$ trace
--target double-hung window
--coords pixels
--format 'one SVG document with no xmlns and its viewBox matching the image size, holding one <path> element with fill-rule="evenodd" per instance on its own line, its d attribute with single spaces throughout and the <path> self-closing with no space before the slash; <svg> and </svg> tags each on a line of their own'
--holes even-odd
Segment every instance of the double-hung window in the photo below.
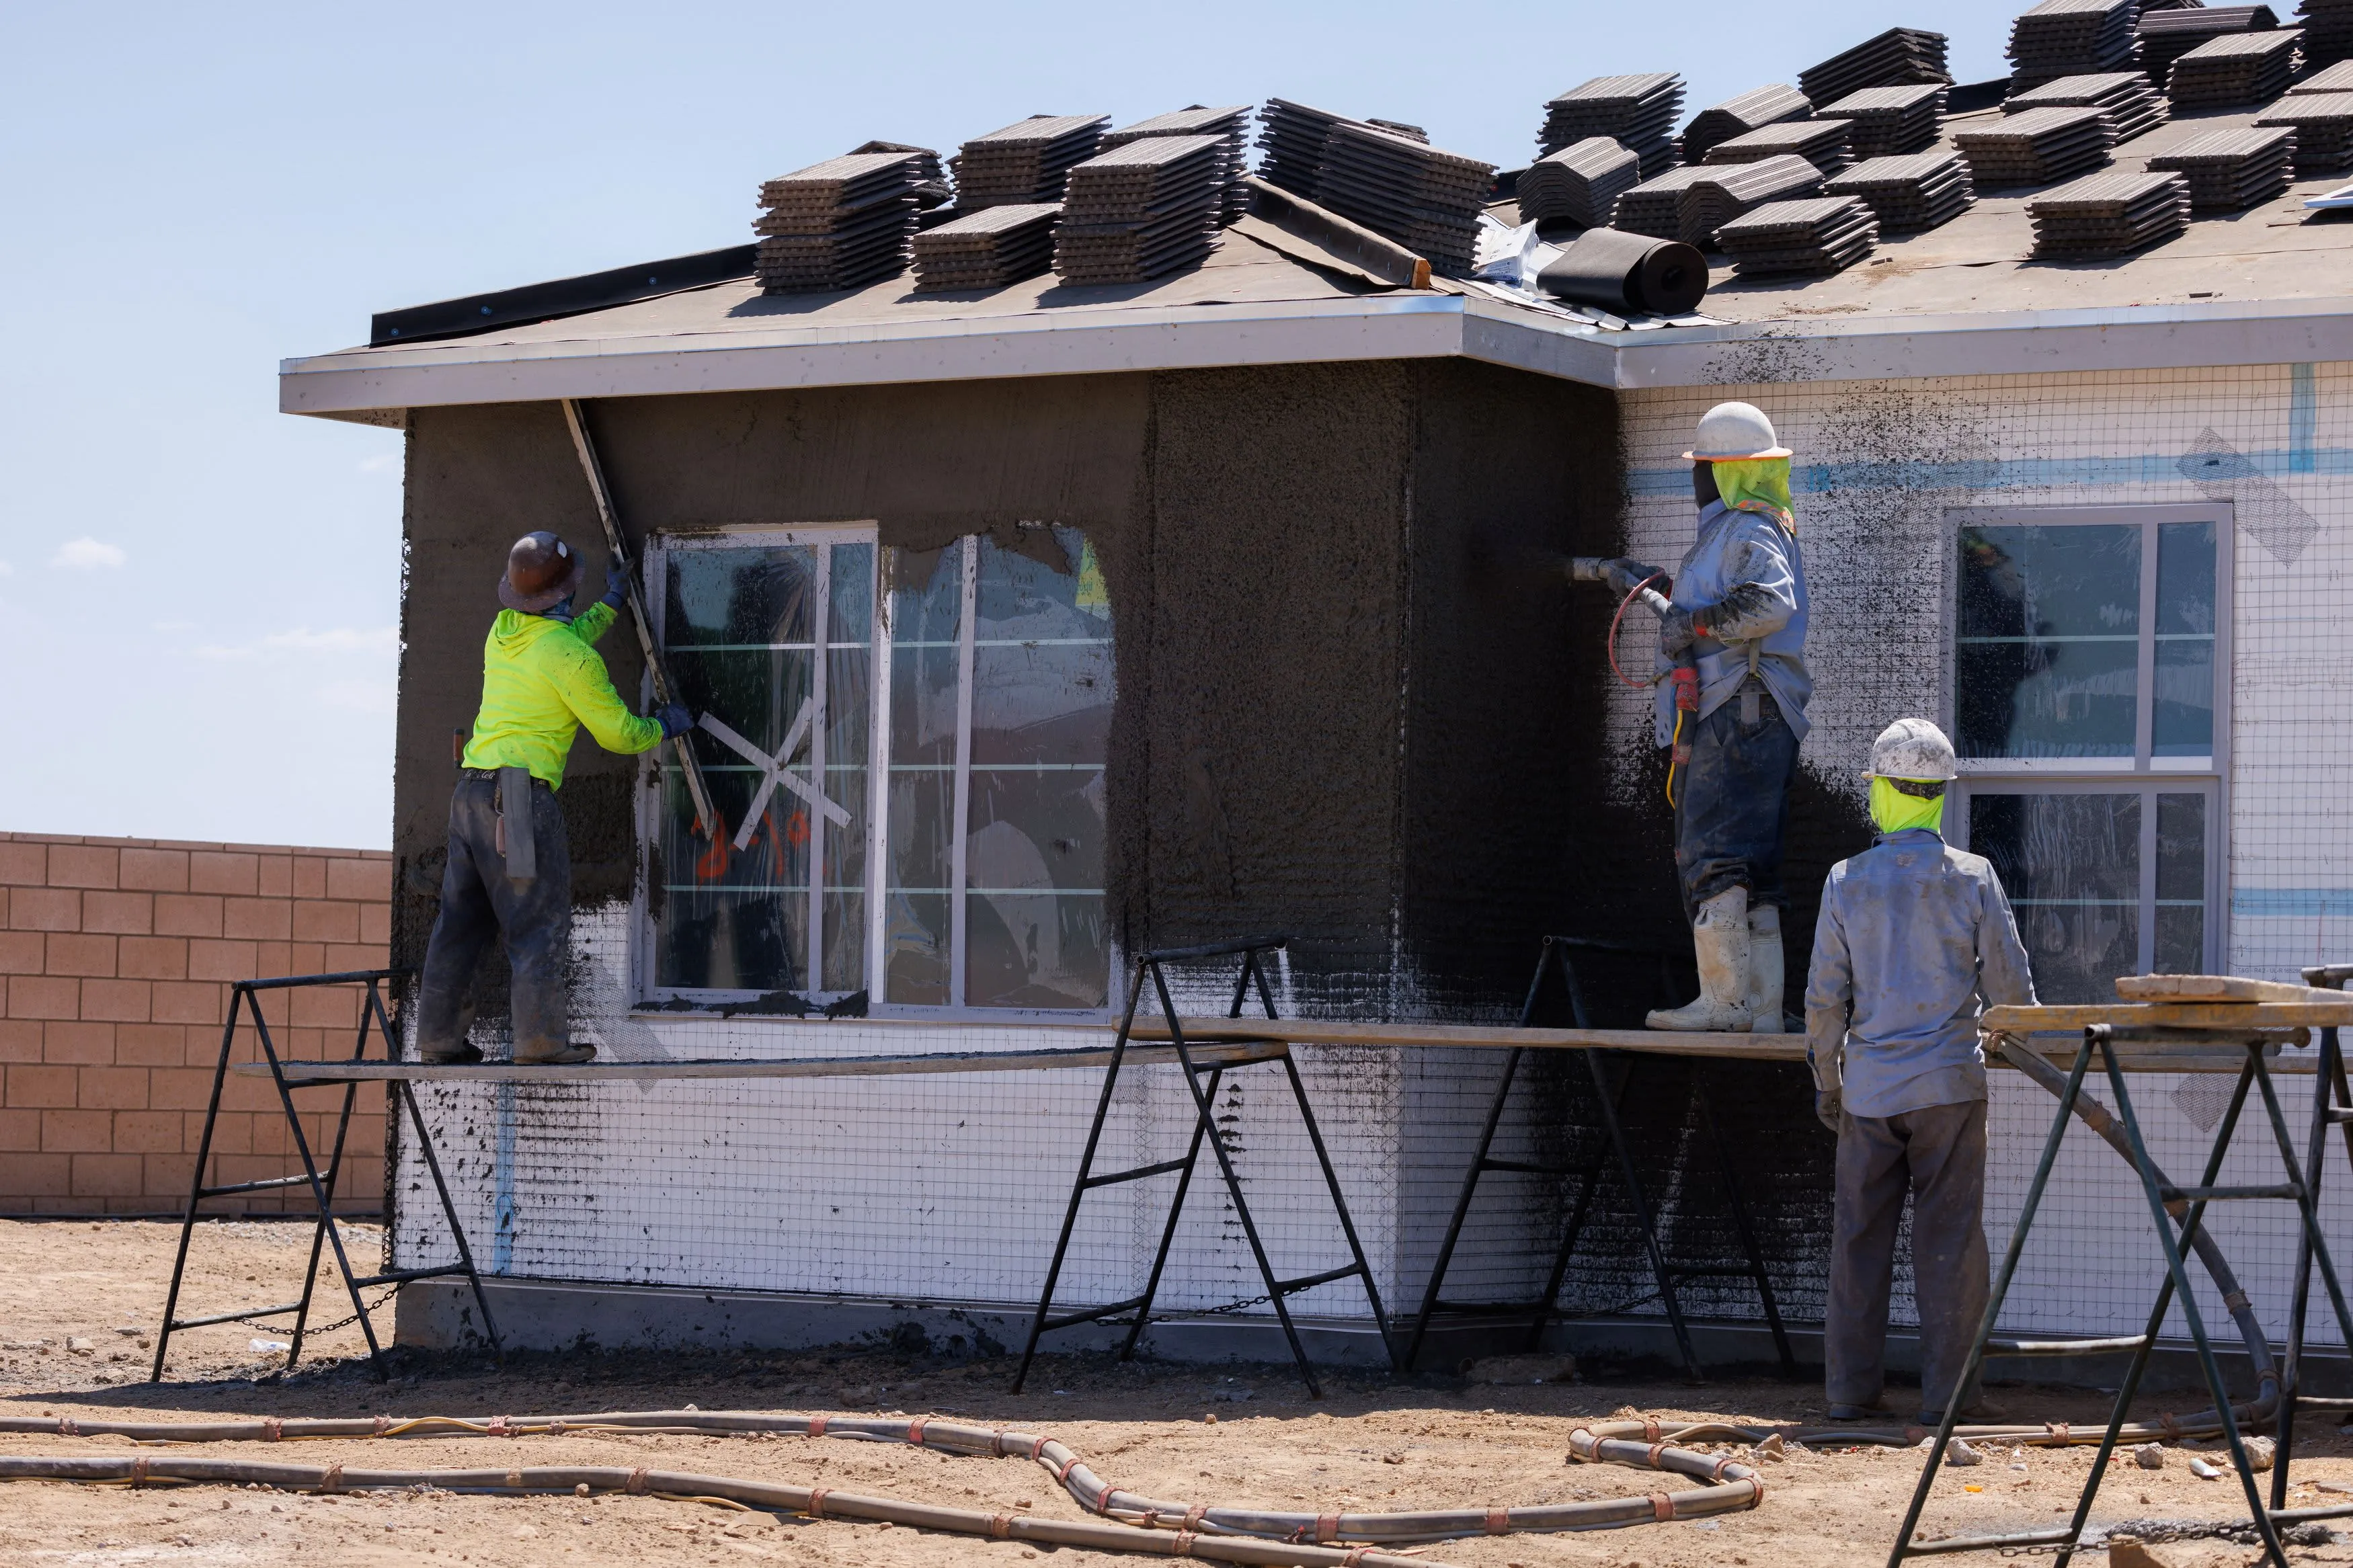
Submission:
<svg viewBox="0 0 2353 1568">
<path fill-rule="evenodd" d="M 1957 594 L 1951 727 L 1963 777 L 1946 821 L 1951 840 L 1992 860 L 2010 895 L 2044 1002 L 2113 1001 L 2115 977 L 2144 972 L 2207 972 L 2221 967 L 2231 523 L 2228 506 L 1954 510 Z"/>
<path fill-rule="evenodd" d="M 744 1005 L 787 1013 L 961 1009 L 1099 1010 L 1109 1003 L 1110 951 L 1104 915 L 1105 776 L 1113 693 L 1111 605 L 1093 548 L 1077 530 L 1025 523 L 1007 536 L 970 536 L 928 550 L 881 545 L 871 527 L 735 530 L 660 538 L 649 554 L 666 657 L 702 730 L 692 737 L 724 831 L 702 838 L 673 754 L 649 773 L 639 990 L 658 1004 Z"/>
</svg>

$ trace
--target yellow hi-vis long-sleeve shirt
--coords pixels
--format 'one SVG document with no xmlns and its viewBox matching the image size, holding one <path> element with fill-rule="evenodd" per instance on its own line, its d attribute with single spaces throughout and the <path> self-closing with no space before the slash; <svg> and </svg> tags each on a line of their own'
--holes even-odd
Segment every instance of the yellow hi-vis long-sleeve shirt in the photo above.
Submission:
<svg viewBox="0 0 2353 1568">
<path fill-rule="evenodd" d="M 485 643 L 482 700 L 462 763 L 481 770 L 518 765 L 559 789 L 573 740 L 583 725 L 604 749 L 624 754 L 646 752 L 659 742 L 662 733 L 656 719 L 634 715 L 615 691 L 604 662 L 592 645 L 613 625 L 617 613 L 598 603 L 567 624 L 512 610 L 501 611 Z"/>
</svg>

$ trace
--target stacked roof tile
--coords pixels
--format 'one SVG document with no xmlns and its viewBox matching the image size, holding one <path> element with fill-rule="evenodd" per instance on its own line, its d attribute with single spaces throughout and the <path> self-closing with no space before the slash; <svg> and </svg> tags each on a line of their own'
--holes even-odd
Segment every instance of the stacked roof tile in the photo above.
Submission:
<svg viewBox="0 0 2353 1568">
<path fill-rule="evenodd" d="M 1920 233 L 1940 226 L 1968 209 L 1974 204 L 1974 191 L 1967 165 L 1958 153 L 1948 149 L 1938 149 L 1910 154 L 1873 159 L 1857 164 L 1825 184 L 1825 194 L 1857 197 L 1872 207 L 1883 236 Z"/>
<path fill-rule="evenodd" d="M 2063 76 L 2105 72 L 2130 67 L 2135 43 L 2136 0 L 2043 0 L 2015 20 L 2007 53 L 2012 63 L 2012 91 L 2024 90 Z"/>
<path fill-rule="evenodd" d="M 1874 249 L 1879 228 L 1869 206 L 1853 197 L 1819 196 L 1814 198 L 1770 203 L 1725 225 L 1718 232 L 1718 242 L 1741 277 L 1834 273 L 1865 258 Z"/>
<path fill-rule="evenodd" d="M 1331 128 L 1347 118 L 1288 100 L 1271 98 L 1260 112 L 1260 177 L 1272 184 L 1313 199 L 1313 190 Z"/>
<path fill-rule="evenodd" d="M 1053 234 L 1053 268 L 1066 284 L 1139 283 L 1196 263 L 1214 247 L 1228 180 L 1228 153 L 1224 137 L 1203 135 L 1144 138 L 1099 154 L 1070 169 L 1061 216 Z"/>
<path fill-rule="evenodd" d="M 1518 215 L 1522 222 L 1566 219 L 1586 227 L 1609 226 L 1620 195 L 1640 182 L 1638 157 L 1610 139 L 1596 137 L 1582 141 L 1537 161 L 1520 174 L 1517 185 Z"/>
<path fill-rule="evenodd" d="M 1848 152 L 1857 160 L 1918 152 L 1933 145 L 1938 139 L 1940 118 L 1949 88 L 1937 82 L 1862 89 L 1823 108 L 1822 118 L 1845 120 L 1851 126 Z"/>
<path fill-rule="evenodd" d="M 1338 121 L 1331 128 L 1310 200 L 1399 243 L 1430 260 L 1434 271 L 1461 276 L 1472 268 L 1481 211 L 1493 191 L 1495 169 L 1492 164 L 1435 148 L 1369 124 Z"/>
<path fill-rule="evenodd" d="M 2207 39 L 2175 60 L 2168 79 L 2168 95 L 2179 109 L 2230 107 L 2266 102 L 2284 92 L 2296 68 L 2300 33 L 2294 28 L 2228 34 Z"/>
<path fill-rule="evenodd" d="M 1594 78 L 1562 93 L 1546 104 L 1546 118 L 1539 137 L 1539 153 L 1544 155 L 1591 136 L 1606 136 L 1636 152 L 1645 178 L 1662 173 L 1674 163 L 1673 128 L 1683 102 L 1684 84 L 1679 73 L 1659 72 Z"/>
<path fill-rule="evenodd" d="M 2179 173 L 2187 180 L 2192 214 L 2240 211 L 2259 205 L 2284 191 L 2290 182 L 2295 142 L 2295 131 L 2285 127 L 2251 127 L 2211 132 L 2148 159 L 2150 170 Z"/>
<path fill-rule="evenodd" d="M 2117 257 L 2180 234 L 2188 227 L 2190 206 L 2189 186 L 2182 174 L 2171 173 L 2108 171 L 2090 175 L 2030 199 L 2026 208 L 2035 234 L 2035 257 L 2054 259 L 2092 259 Z"/>
<path fill-rule="evenodd" d="M 913 192 L 926 168 L 936 172 L 936 155 L 921 149 L 856 153 L 830 159 L 764 184 L 759 195 L 764 211 L 754 228 L 761 237 L 755 257 L 756 278 L 766 292 L 853 289 L 894 275 L 903 268 L 918 210 Z"/>
<path fill-rule="evenodd" d="M 2115 136 L 2114 123 L 2105 110 L 2092 108 L 2050 108 L 2031 110 L 1972 125 L 1955 126 L 1951 140 L 1968 164 L 1973 185 L 1979 191 L 1994 187 L 2052 184 L 2108 163 Z"/>
<path fill-rule="evenodd" d="M 2173 63 L 2183 54 L 2219 35 L 2271 30 L 2277 26 L 2276 16 L 2268 5 L 2224 6 L 2206 6 L 2145 12 L 2137 26 L 2139 68 L 2149 81 L 2160 89 L 2165 87 Z"/>
<path fill-rule="evenodd" d="M 1772 84 L 1746 92 L 1699 112 L 1686 127 L 1681 139 L 1681 158 L 1685 163 L 1704 162 L 1709 148 L 1733 137 L 1785 121 L 1806 119 L 1814 108 L 1805 94 L 1784 84 Z"/>
<path fill-rule="evenodd" d="M 1225 144 L 1223 215 L 1227 222 L 1240 216 L 1248 206 L 1248 188 L 1242 182 L 1247 171 L 1247 132 L 1251 112 L 1250 105 L 1210 108 L 1196 104 L 1104 133 L 1098 146 L 1104 151 L 1138 140 L 1176 136 L 1217 135 Z"/>
<path fill-rule="evenodd" d="M 2353 60 L 2341 60 L 2319 70 L 2297 82 L 2288 89 L 2289 94 L 2297 96 L 2353 91 Z M 2310 55 L 2311 37 L 2307 30 L 2304 48 L 2308 59 Z"/>
<path fill-rule="evenodd" d="M 2353 57 L 2353 0 L 2301 0 L 2296 14 L 2305 36 L 2301 45 L 2304 59 L 2308 66 L 2332 64 Z"/>
<path fill-rule="evenodd" d="M 912 245 L 916 292 L 999 288 L 1046 272 L 1052 261 L 1054 224 L 1062 209 L 1056 204 L 998 205 L 965 215 L 915 235 Z"/>
<path fill-rule="evenodd" d="M 2339 172 L 2353 166 L 2353 92 L 2289 95 L 2267 109 L 2253 121 L 2257 127 L 2285 127 L 2295 132 L 2294 170 L 2298 178 Z"/>
<path fill-rule="evenodd" d="M 1852 122 L 1840 119 L 1784 121 L 1728 139 L 1711 148 L 1704 162 L 1710 164 L 1749 163 L 1788 155 L 1804 157 L 1826 175 L 1839 172 L 1852 161 L 1849 151 Z"/>
<path fill-rule="evenodd" d="M 1940 33 L 1896 26 L 1799 73 L 1799 89 L 1817 105 L 1831 102 L 1865 89 L 1918 84 L 1951 83 L 1947 63 L 1947 38 Z"/>
<path fill-rule="evenodd" d="M 2140 72 L 2131 70 L 2063 77 L 2009 98 L 2001 107 L 2007 115 L 2046 107 L 2091 107 L 2105 110 L 2115 122 L 2117 143 L 2127 142 L 2165 122 L 2168 117 L 2166 102 Z"/>
<path fill-rule="evenodd" d="M 1719 176 L 1723 166 L 1686 164 L 1639 184 L 1620 195 L 1610 227 L 1662 239 L 1677 239 L 1681 234 L 1680 202 L 1683 194 L 1696 180 Z"/>
<path fill-rule="evenodd" d="M 1823 174 L 1814 163 L 1795 154 L 1784 154 L 1756 162 L 1701 166 L 1704 172 L 1680 194 L 1677 205 L 1678 239 L 1703 248 L 1714 248 L 1715 236 L 1724 225 L 1765 205 L 1821 195 Z"/>
<path fill-rule="evenodd" d="M 1047 116 L 1039 114 L 965 142 L 954 160 L 958 207 L 965 211 L 1005 204 L 1026 205 L 1060 201 L 1068 170 L 1095 154 L 1108 115 Z"/>
</svg>

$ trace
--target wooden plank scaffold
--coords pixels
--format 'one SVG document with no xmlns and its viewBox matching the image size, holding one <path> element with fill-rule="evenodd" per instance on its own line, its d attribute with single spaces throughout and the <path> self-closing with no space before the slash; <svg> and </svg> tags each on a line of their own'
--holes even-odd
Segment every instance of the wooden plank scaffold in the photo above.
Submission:
<svg viewBox="0 0 2353 1568">
<path fill-rule="evenodd" d="M 1756 1291 L 1785 1377 L 1797 1375 L 1797 1362 L 1740 1189 L 1740 1182 L 1708 1099 L 1703 1066 L 1693 1061 L 1692 1093 L 1744 1260 L 1700 1263 L 1671 1261 L 1659 1237 L 1658 1217 L 1622 1127 L 1620 1113 L 1637 1058 L 1595 1047 L 1580 1051 L 1590 1079 L 1602 1142 L 1587 1163 L 1577 1166 L 1496 1158 L 1492 1149 L 1514 1087 L 1526 1046 L 1509 1049 L 1429 1279 L 1402 1364 L 1417 1366 L 1425 1338 L 1440 1314 L 1527 1317 L 1526 1350 L 1538 1349 L 1606 1171 L 1614 1164 L 1644 1246 L 1655 1289 L 1689 1380 L 1697 1384 L 1704 1376 L 1677 1289 L 1693 1280 L 1746 1279 Z M 1441 1293 L 1481 1179 L 1492 1173 L 1579 1178 L 1578 1194 L 1555 1252 L 1545 1287 L 1534 1301 L 1520 1303 L 1450 1303 Z M 1548 973 L 1557 968 L 1578 1029 L 1590 1028 L 1586 998 L 1570 952 L 1575 947 L 1647 955 L 1655 951 L 1584 939 L 1546 936 L 1524 1003 L 1519 1027 L 1532 1028 Z"/>
<path fill-rule="evenodd" d="M 2146 976 L 2118 982 L 2119 1005 L 1990 1007 L 1981 1026 L 2007 1054 L 2012 1036 L 2070 1026 L 2083 1031 L 2041 1154 L 1954 1396 L 1947 1405 L 1886 1564 L 1897 1568 L 1912 1557 L 1965 1552 L 2052 1550 L 2056 1568 L 2065 1568 L 2075 1552 L 2168 1313 L 2178 1301 L 2266 1559 L 2275 1568 L 2287 1568 L 2280 1527 L 2353 1512 L 2353 1507 L 2289 1510 L 2264 1498 L 2185 1264 L 2211 1202 L 2278 1200 L 2297 1205 L 2301 1255 L 2318 1268 L 2348 1342 L 2353 1342 L 2353 1321 L 2318 1224 L 2311 1167 L 2299 1163 L 2276 1093 L 2267 1056 L 2285 1031 L 2353 1022 L 2353 995 L 2225 977 Z M 2111 1341 L 1997 1342 L 1994 1330 L 2093 1064 L 2105 1071 L 2119 1126 L 2163 1252 L 2166 1269 L 2142 1333 Z M 1918 1526 L 1966 1404 L 1989 1355 L 2080 1354 L 2092 1348 L 2130 1352 L 2132 1356 L 2074 1512 L 2064 1525 L 2011 1532 L 1917 1539 Z M 2184 1186 L 2170 1182 L 2149 1155 L 2116 1047 L 2128 1038 L 2163 1054 L 2235 1047 L 2243 1062 L 2199 1183 Z M 2227 1185 L 2218 1182 L 2251 1090 L 2259 1095 L 2286 1179 L 2274 1184 Z M 2325 1074 L 2316 1081 L 2316 1104 L 2329 1110 L 2331 1079 Z M 2284 1408 L 2295 1404 L 2292 1381 L 2279 1396 Z M 2285 1453 L 2276 1455 L 2284 1481 Z"/>
</svg>

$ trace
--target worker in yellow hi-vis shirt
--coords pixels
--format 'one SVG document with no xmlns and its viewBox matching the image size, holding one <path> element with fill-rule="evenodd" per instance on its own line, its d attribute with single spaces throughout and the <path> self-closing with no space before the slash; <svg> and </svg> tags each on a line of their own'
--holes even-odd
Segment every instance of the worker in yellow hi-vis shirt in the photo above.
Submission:
<svg viewBox="0 0 2353 1568">
<path fill-rule="evenodd" d="M 497 592 L 503 605 L 485 643 L 483 694 L 451 804 L 447 866 L 422 976 L 417 1046 L 423 1061 L 439 1063 L 479 1061 L 482 1052 L 470 1042 L 473 976 L 492 939 L 502 936 L 512 969 L 512 1054 L 517 1063 L 556 1064 L 588 1060 L 595 1047 L 571 1043 L 564 969 L 570 947 L 571 882 L 567 833 L 556 797 L 572 742 L 583 725 L 607 751 L 641 753 L 691 726 L 687 710 L 673 704 L 647 718 L 635 715 L 618 697 L 594 644 L 614 623 L 627 595 L 626 567 L 610 572 L 605 598 L 575 616 L 572 608 L 586 564 L 556 534 L 540 531 L 514 543 Z"/>
</svg>

